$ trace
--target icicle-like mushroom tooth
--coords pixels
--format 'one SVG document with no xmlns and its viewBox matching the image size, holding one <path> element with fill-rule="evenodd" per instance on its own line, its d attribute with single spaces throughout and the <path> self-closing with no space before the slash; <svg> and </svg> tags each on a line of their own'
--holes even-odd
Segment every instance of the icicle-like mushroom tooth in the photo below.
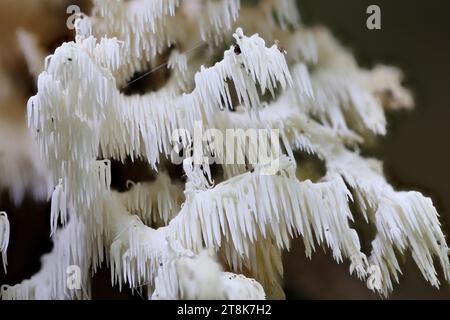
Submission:
<svg viewBox="0 0 450 320">
<path fill-rule="evenodd" d="M 122 203 L 130 213 L 138 215 L 147 225 L 155 224 L 160 226 L 167 225 L 170 220 L 175 217 L 179 210 L 184 199 L 183 194 L 183 190 L 181 186 L 173 183 L 165 172 L 160 172 L 155 181 L 144 183 L 135 183 L 131 181 L 127 181 L 127 185 L 128 191 L 118 194 Z"/>
<path fill-rule="evenodd" d="M 6 212 L 2 211 L 0 213 L 0 249 L 4 271 L 7 272 L 7 251 L 9 242 L 10 232 L 10 227 L 8 218 Z"/>
<path fill-rule="evenodd" d="M 396 191 L 387 182 L 383 176 L 381 164 L 373 159 L 366 159 L 347 150 L 341 149 L 328 158 L 328 169 L 342 176 L 354 191 L 356 203 L 360 206 L 365 218 L 373 223 L 378 231 L 372 243 L 372 250 L 368 259 L 369 264 L 378 268 L 381 285 L 373 289 L 385 296 L 393 289 L 393 282 L 398 282 L 401 271 L 400 264 L 396 256 L 395 251 L 405 254 L 407 250 L 411 250 L 413 259 L 424 277 L 431 285 L 438 287 L 439 283 L 434 265 L 433 256 L 436 257 L 444 273 L 445 279 L 449 279 L 449 270 L 450 264 L 448 256 L 448 247 L 438 219 L 438 214 L 430 199 L 417 192 L 402 192 Z"/>
<path fill-rule="evenodd" d="M 268 89 L 272 93 L 279 83 L 283 88 L 293 83 L 283 54 L 273 47 L 267 48 L 261 38 L 256 35 L 247 38 L 238 29 L 240 47 L 246 48 L 245 53 L 236 58 L 233 48 L 225 52 L 223 60 L 208 68 L 203 67 L 195 75 L 195 88 L 190 94 L 174 95 L 173 90 L 163 90 L 143 96 L 125 96 L 115 89 L 116 83 L 112 73 L 118 65 L 123 49 L 118 40 L 102 38 L 98 43 L 92 36 L 75 43 L 67 43 L 56 50 L 47 71 L 40 75 L 38 83 L 38 93 L 30 102 L 28 112 L 30 126 L 38 130 L 49 121 L 59 127 L 56 135 L 66 134 L 64 139 L 73 139 L 78 129 L 83 128 L 82 138 L 76 140 L 76 146 L 71 161 L 78 159 L 78 153 L 88 149 L 89 153 L 83 156 L 87 162 L 95 158 L 97 144 L 100 144 L 102 156 L 122 160 L 127 156 L 135 157 L 144 156 L 155 169 L 161 153 L 167 156 L 172 152 L 171 132 L 182 127 L 192 130 L 195 120 L 210 121 L 219 108 L 231 107 L 232 102 L 227 80 L 233 80 L 239 99 L 246 108 L 257 108 L 261 106 L 258 88 L 263 92 Z M 58 151 L 59 144 L 63 144 L 62 136 L 55 140 L 42 134 L 41 141 L 45 146 L 47 159 L 51 167 L 60 162 Z M 81 96 L 76 101 L 71 98 L 74 96 Z M 78 116 L 70 118 L 74 112 Z M 79 84 L 79 78 L 84 80 Z"/>
</svg>

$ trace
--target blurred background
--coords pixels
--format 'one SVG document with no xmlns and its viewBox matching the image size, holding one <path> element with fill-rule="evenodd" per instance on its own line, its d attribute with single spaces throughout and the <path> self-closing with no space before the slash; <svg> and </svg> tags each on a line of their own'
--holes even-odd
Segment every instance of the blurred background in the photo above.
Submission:
<svg viewBox="0 0 450 320">
<path fill-rule="evenodd" d="M 341 0 L 299 0 L 299 6 L 303 20 L 306 25 L 326 24 L 342 43 L 353 51 L 360 64 L 367 67 L 380 63 L 398 66 L 404 71 L 407 85 L 414 93 L 416 104 L 415 111 L 388 114 L 388 134 L 366 153 L 383 160 L 387 179 L 399 190 L 418 190 L 431 197 L 440 214 L 446 236 L 450 235 L 450 33 L 450 2 L 445 0 L 412 1 L 404 0 L 389 1 Z M 22 49 L 37 39 L 42 53 L 50 53 L 63 42 L 73 40 L 73 33 L 66 28 L 66 8 L 72 4 L 79 5 L 83 12 L 89 13 L 89 1 L 43 0 L 0 0 L 0 156 L 12 163 L 22 162 L 23 171 L 15 172 L 0 160 L 1 172 L 7 173 L 0 177 L 0 189 L 4 188 L 14 179 L 27 183 L 43 179 L 39 174 L 29 175 L 27 171 L 40 172 L 35 164 L 26 162 L 29 142 L 25 131 L 26 100 L 36 92 L 34 69 L 30 68 Z M 18 191 L 14 200 L 8 192 L 2 192 L 0 199 L 0 211 L 7 211 L 11 225 L 11 237 L 8 252 L 8 274 L 0 269 L 0 284 L 15 284 L 33 275 L 40 267 L 40 256 L 51 250 L 52 246 L 49 236 L 50 206 L 46 201 L 34 201 L 28 192 L 24 192 L 22 201 L 18 204 L 22 194 Z M 332 257 L 321 252 L 316 253 L 311 260 L 306 259 L 301 241 L 294 241 L 293 249 L 285 255 L 285 288 L 288 299 L 378 299 L 357 278 L 349 276 L 347 263 L 336 265 Z M 450 287 L 442 280 L 443 285 L 439 291 L 425 282 L 416 267 L 406 258 L 402 280 L 390 298 L 395 299 L 450 299 Z M 125 289 L 122 293 L 111 289 L 109 270 L 104 269 L 95 275 L 93 282 L 93 299 L 141 299 Z M 380 5 L 382 15 L 382 29 L 371 31 L 366 28 L 366 8 L 372 4 Z M 27 30 L 35 34 L 36 38 L 28 38 Z M 35 67 L 37 71 L 41 62 L 37 61 Z"/>
</svg>

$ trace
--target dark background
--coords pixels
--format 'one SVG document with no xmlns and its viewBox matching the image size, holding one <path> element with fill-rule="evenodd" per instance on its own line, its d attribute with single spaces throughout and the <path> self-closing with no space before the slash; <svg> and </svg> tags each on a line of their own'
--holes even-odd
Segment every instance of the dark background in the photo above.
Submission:
<svg viewBox="0 0 450 320">
<path fill-rule="evenodd" d="M 401 68 L 405 72 L 407 86 L 414 92 L 416 103 L 415 111 L 390 114 L 388 118 L 388 135 L 380 140 L 376 148 L 370 151 L 376 157 L 384 161 L 387 178 L 397 189 L 418 190 L 431 197 L 441 215 L 441 220 L 446 234 L 450 235 L 450 141 L 450 61 L 450 1 L 442 0 L 415 1 L 399 0 L 371 1 L 357 0 L 300 0 L 300 9 L 304 22 L 309 25 L 326 24 L 339 40 L 353 51 L 361 64 L 368 67 L 378 63 L 392 64 Z M 285 256 L 286 293 L 288 298 L 351 299 L 378 298 L 367 290 L 362 282 L 348 275 L 348 264 L 336 265 L 330 256 L 320 253 L 315 254 L 311 261 L 307 260 L 300 240 L 295 240 L 292 251 Z M 52 246 L 49 240 L 49 204 L 36 204 L 28 199 L 20 208 L 15 208 L 4 194 L 1 198 L 2 210 L 8 212 L 11 224 L 11 239 L 8 254 L 8 276 L 0 269 L 0 284 L 15 284 L 37 272 L 40 267 L 39 258 L 42 253 L 50 251 Z M 392 295 L 392 299 L 450 298 L 450 288 L 445 283 L 440 291 L 428 285 L 413 264 L 405 263 L 403 278 Z M 110 289 L 109 270 L 104 270 L 95 276 L 93 287 L 93 299 L 115 298 L 131 298 L 131 293 L 126 291 L 120 294 Z M 380 5 L 382 15 L 382 30 L 371 31 L 366 28 L 366 8 L 372 4 Z M 65 26 L 66 15 L 62 15 L 61 26 Z"/>
</svg>

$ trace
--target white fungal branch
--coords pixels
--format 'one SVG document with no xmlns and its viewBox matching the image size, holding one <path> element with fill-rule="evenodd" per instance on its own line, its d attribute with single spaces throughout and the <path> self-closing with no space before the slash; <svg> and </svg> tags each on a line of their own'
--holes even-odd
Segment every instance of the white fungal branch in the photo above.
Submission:
<svg viewBox="0 0 450 320">
<path fill-rule="evenodd" d="M 300 28 L 302 29 L 297 30 L 292 33 L 290 33 L 286 36 L 282 34 L 280 41 L 283 41 L 285 43 L 288 54 L 290 61 L 297 62 L 304 62 L 309 64 L 314 65 L 318 64 L 318 55 L 319 55 L 315 37 L 313 32 L 305 28 Z M 282 40 L 286 38 L 286 40 Z"/>
<path fill-rule="evenodd" d="M 436 287 L 440 285 L 434 265 L 433 257 L 436 257 L 443 271 L 445 279 L 449 279 L 450 264 L 448 256 L 449 249 L 445 241 L 445 237 L 441 229 L 438 214 L 430 199 L 417 192 L 397 192 L 389 185 L 383 176 L 380 163 L 372 159 L 366 159 L 347 151 L 334 154 L 335 158 L 328 161 L 329 170 L 336 172 L 342 175 L 356 193 L 357 202 L 376 227 L 378 232 L 372 243 L 372 251 L 369 259 L 370 263 L 378 265 L 382 272 L 382 287 L 379 291 L 386 296 L 393 288 L 392 277 L 395 282 L 399 281 L 398 275 L 401 271 L 394 248 L 401 254 L 405 254 L 408 249 L 411 253 L 414 260 L 426 280 Z"/>
<path fill-rule="evenodd" d="M 269 37 L 277 37 L 287 50 L 289 62 L 298 69 L 302 62 L 308 63 L 311 67 L 311 81 L 314 94 L 314 99 L 296 101 L 302 111 L 318 119 L 323 124 L 342 134 L 349 134 L 354 130 L 361 132 L 370 131 L 375 134 L 386 134 L 386 122 L 383 108 L 394 109 L 411 108 L 413 104 L 411 93 L 401 85 L 403 79 L 401 72 L 394 67 L 378 66 L 371 70 L 361 69 L 350 52 L 337 43 L 327 30 L 320 28 L 304 28 L 291 33 L 279 32 Z M 290 72 L 295 77 L 293 67 Z M 295 79 L 293 83 L 298 83 Z"/>
<path fill-rule="evenodd" d="M 180 128 L 192 129 L 195 120 L 210 119 L 213 113 L 225 107 L 232 108 L 232 103 L 227 80 L 233 80 L 239 101 L 247 108 L 256 108 L 260 106 L 258 87 L 263 95 L 267 89 L 273 94 L 279 84 L 283 89 L 293 83 L 284 56 L 275 45 L 267 49 L 264 41 L 256 35 L 247 38 L 239 28 L 235 34 L 236 44 L 240 47 L 241 53 L 237 55 L 233 47 L 225 52 L 223 60 L 208 68 L 203 68 L 195 76 L 195 88 L 191 93 L 177 96 L 165 91 L 142 96 L 124 97 L 115 87 L 115 80 L 106 68 L 118 69 L 121 49 L 120 44 L 112 39 L 105 39 L 96 44 L 94 38 L 90 37 L 78 43 L 68 43 L 59 48 L 52 57 L 48 71 L 40 75 L 38 85 L 40 90 L 37 96 L 29 100 L 29 123 L 38 131 L 37 138 L 40 145 L 45 146 L 50 167 L 60 166 L 62 159 L 58 159 L 58 150 L 67 149 L 70 145 L 66 139 L 74 132 L 83 131 L 77 139 L 76 144 L 88 150 L 73 151 L 63 153 L 72 157 L 71 163 L 82 153 L 85 163 L 74 165 L 87 168 L 97 153 L 97 148 L 100 144 L 102 156 L 122 160 L 128 155 L 133 158 L 145 157 L 153 167 L 158 162 L 160 152 L 168 156 L 171 151 L 171 135 L 174 130 Z M 54 131 L 57 125 L 58 137 L 48 139 L 46 133 Z M 88 101 L 95 101 L 95 108 L 88 108 Z M 88 76 L 80 88 L 79 81 L 87 74 Z M 64 167 L 72 171 L 71 165 L 67 163 Z M 45 92 L 53 97 L 48 102 Z M 45 127 L 46 132 L 40 132 L 41 128 Z M 46 104 L 50 104 L 49 108 L 42 108 Z M 59 171 L 57 176 L 65 176 Z M 48 153 L 50 147 L 54 150 Z M 74 172 L 69 176 L 76 176 Z"/>
<path fill-rule="evenodd" d="M 326 163 L 328 174 L 339 174 L 350 185 L 356 197 L 356 201 L 366 218 L 370 220 L 378 230 L 378 234 L 372 243 L 372 250 L 369 260 L 369 264 L 379 266 L 382 272 L 382 287 L 379 291 L 385 296 L 393 289 L 392 276 L 397 283 L 399 281 L 400 265 L 397 259 L 394 249 L 404 255 L 408 249 L 413 253 L 413 258 L 427 281 L 435 286 L 439 285 L 433 261 L 433 256 L 437 257 L 447 280 L 449 275 L 448 247 L 441 229 L 437 213 L 430 199 L 417 192 L 397 192 L 389 185 L 383 176 L 381 163 L 373 159 L 365 159 L 355 153 L 348 151 L 331 130 L 316 123 L 298 116 L 294 117 L 286 116 L 284 123 L 289 124 L 295 130 L 295 135 L 286 135 L 290 144 L 294 150 L 299 147 L 304 150 L 318 154 Z"/>
<path fill-rule="evenodd" d="M 386 110 L 412 109 L 414 105 L 414 100 L 410 91 L 402 86 L 403 74 L 400 70 L 394 67 L 379 65 L 372 70 L 366 73 L 366 81 L 365 85 L 377 98 Z"/>
<path fill-rule="evenodd" d="M 182 90 L 186 90 L 189 82 L 189 78 L 191 74 L 188 63 L 188 58 L 186 54 L 182 53 L 177 50 L 171 52 L 169 59 L 167 63 L 167 69 L 173 70 L 173 74 L 170 78 L 175 80 L 178 88 Z M 170 86 L 166 84 L 166 87 L 170 87 Z"/>
<path fill-rule="evenodd" d="M 72 43 L 67 43 L 56 50 L 47 69 L 39 76 L 38 85 L 38 94 L 30 99 L 28 103 L 28 123 L 34 134 L 41 152 L 45 159 L 55 181 L 55 185 L 63 178 L 64 191 L 68 198 L 66 203 L 82 215 L 85 211 L 84 205 L 93 201 L 104 185 L 108 183 L 107 175 L 103 175 L 103 180 L 99 168 L 100 163 L 96 161 L 99 143 L 99 123 L 110 109 L 113 87 L 107 86 L 114 81 L 105 68 L 117 68 L 119 47 L 116 41 L 102 40 L 98 45 L 93 38 L 88 38 L 79 45 Z M 92 90 L 87 88 L 96 88 Z"/>
<path fill-rule="evenodd" d="M 312 120 L 308 114 L 300 110 L 296 106 L 310 100 L 312 101 L 314 97 L 308 73 L 304 65 L 300 64 L 293 68 L 294 87 L 287 90 L 277 98 L 277 100 L 266 105 L 258 112 L 258 117 L 256 118 L 244 110 L 237 108 L 237 112 L 228 112 L 216 113 L 215 117 L 210 126 L 221 130 L 225 130 L 230 128 L 249 129 L 264 129 L 277 128 L 280 134 L 280 138 L 287 153 L 292 155 L 292 150 L 297 150 L 299 149 L 308 153 L 315 153 L 322 159 L 328 154 L 334 152 L 323 146 L 343 145 L 341 144 L 354 146 L 362 142 L 362 138 L 351 130 L 345 131 L 337 131 L 322 125 L 316 121 Z"/>
<path fill-rule="evenodd" d="M 312 76 L 312 84 L 315 98 L 311 101 L 311 105 L 306 104 L 306 111 L 319 118 L 322 123 L 337 131 L 347 132 L 352 128 L 360 132 L 369 130 L 376 134 L 384 135 L 386 132 L 386 121 L 382 106 L 378 102 L 372 93 L 364 88 L 361 83 L 361 77 L 359 73 L 351 73 L 347 68 L 328 68 L 322 71 L 316 71 Z"/>
<path fill-rule="evenodd" d="M 1 211 L 3 212 L 0 212 L 0 250 L 3 264 L 3 268 L 6 274 L 7 270 L 6 268 L 7 264 L 7 251 L 9 242 L 10 232 L 10 227 L 8 218 L 6 212 Z"/>
<path fill-rule="evenodd" d="M 177 263 L 177 271 L 180 276 L 180 295 L 185 299 L 204 299 L 214 297 L 222 299 L 239 300 L 262 300 L 266 297 L 263 287 L 255 280 L 244 276 L 240 274 L 236 274 L 229 272 L 222 272 L 219 264 L 204 250 L 200 254 L 192 258 L 183 257 Z M 159 293 L 154 293 L 153 296 L 154 297 Z"/>
<path fill-rule="evenodd" d="M 58 219 L 60 219 L 63 226 L 67 223 L 68 219 L 67 211 L 66 194 L 65 194 L 63 185 L 62 178 L 55 188 L 52 194 L 51 201 L 51 235 L 53 235 L 57 228 L 58 224 Z"/>
<path fill-rule="evenodd" d="M 246 113 L 230 114 L 227 119 L 220 115 L 217 122 L 225 121 L 225 126 L 231 123 L 242 128 L 272 126 L 279 127 L 286 150 L 302 150 L 308 153 L 314 153 L 324 160 L 327 168 L 327 176 L 339 175 L 349 184 L 354 193 L 356 203 L 361 209 L 367 220 L 374 224 L 379 232 L 372 243 L 372 251 L 369 260 L 369 265 L 378 265 L 382 273 L 382 286 L 378 291 L 386 296 L 393 288 L 391 277 L 398 283 L 398 275 L 401 271 L 394 249 L 403 254 L 410 250 L 416 263 L 427 281 L 435 286 L 439 285 L 437 274 L 433 261 L 433 256 L 438 258 L 447 280 L 450 264 L 448 258 L 448 248 L 441 230 L 437 212 L 430 199 L 417 192 L 397 192 L 388 183 L 384 177 L 381 163 L 373 159 L 364 159 L 356 153 L 346 149 L 345 144 L 353 144 L 361 142 L 360 138 L 355 135 L 342 136 L 336 135 L 334 130 L 309 119 L 307 115 L 300 113 L 290 106 L 296 103 L 290 92 L 286 92 L 276 101 L 262 110 L 258 121 L 252 121 Z"/>
<path fill-rule="evenodd" d="M 258 241 L 253 243 L 249 248 L 249 257 L 243 258 L 236 250 L 232 241 L 223 238 L 220 249 L 220 254 L 231 270 L 248 275 L 258 280 L 264 288 L 266 295 L 269 299 L 285 299 L 285 295 L 283 289 L 283 274 L 282 251 L 271 238 L 264 238 L 261 234 L 257 234 Z"/>
<path fill-rule="evenodd" d="M 243 277 L 235 278 L 235 276 L 226 277 L 230 274 L 223 274 L 220 267 L 210 256 L 203 253 L 197 256 L 191 251 L 183 248 L 175 239 L 167 237 L 168 227 L 156 230 L 146 226 L 135 216 L 130 216 L 113 194 L 113 198 L 108 200 L 107 211 L 108 227 L 111 235 L 110 256 L 112 283 L 119 283 L 119 287 L 124 283 L 128 283 L 131 288 L 138 289 L 143 286 L 149 286 L 152 299 L 196 299 L 207 298 L 223 299 L 228 295 L 238 299 L 247 299 L 254 298 L 261 299 L 265 297 L 263 289 L 256 281 Z M 230 292 L 224 291 L 231 286 L 235 289 Z"/>
<path fill-rule="evenodd" d="M 328 31 L 322 28 L 311 29 L 312 36 L 315 40 L 311 46 L 316 48 L 317 56 L 316 69 L 311 76 L 315 97 L 309 104 L 301 104 L 302 108 L 306 107 L 306 111 L 319 118 L 322 123 L 336 130 L 342 131 L 355 130 L 361 132 L 368 130 L 375 134 L 385 135 L 386 131 L 386 122 L 383 107 L 392 109 L 411 108 L 414 103 L 410 92 L 401 85 L 403 75 L 395 68 L 382 66 L 378 66 L 371 70 L 361 69 L 352 54 L 335 40 Z M 301 45 L 307 41 L 300 41 Z"/>
<path fill-rule="evenodd" d="M 233 22 L 237 19 L 240 8 L 240 0 L 220 0 L 218 1 L 206 1 L 204 5 L 203 11 L 200 15 L 200 19 L 198 21 L 200 35 L 203 40 L 213 39 L 217 45 L 221 39 L 222 40 L 224 35 L 232 30 Z"/>
<path fill-rule="evenodd" d="M 118 196 L 123 204 L 130 213 L 138 215 L 147 225 L 151 224 L 155 224 L 160 226 L 167 225 L 170 220 L 178 213 L 184 200 L 183 191 L 182 186 L 174 184 L 166 173 L 160 172 L 155 181 L 144 183 L 135 183 L 131 181 L 128 182 L 129 191 L 119 194 Z"/>
<path fill-rule="evenodd" d="M 316 244 L 325 244 L 332 250 L 334 258 L 339 262 L 345 257 L 350 258 L 352 263 L 351 270 L 355 269 L 361 278 L 365 275 L 365 257 L 360 251 L 360 246 L 357 233 L 348 226 L 352 216 L 347 203 L 350 194 L 342 180 L 338 177 L 316 184 L 309 181 L 299 182 L 295 176 L 295 165 L 290 160 L 280 167 L 279 174 L 272 176 L 263 176 L 257 171 L 234 177 L 206 191 L 194 191 L 192 196 L 188 195 L 180 213 L 168 225 L 172 235 L 181 242 L 184 247 L 197 251 L 204 246 L 211 248 L 219 248 L 223 241 L 230 242 L 241 259 L 252 259 L 253 246 L 263 239 L 272 239 L 278 248 L 290 248 L 290 239 L 297 235 L 302 235 L 308 257 L 314 250 Z M 259 264 L 250 266 L 255 271 L 263 267 Z M 234 261 L 228 261 L 230 266 Z"/>
<path fill-rule="evenodd" d="M 125 43 L 126 51 L 125 62 L 115 74 L 119 84 L 123 84 L 136 72 L 144 71 L 149 62 L 153 61 L 156 56 L 161 53 L 169 46 L 173 44 L 186 44 L 190 45 L 214 38 L 216 42 L 232 30 L 232 25 L 238 14 L 240 6 L 240 0 L 208 0 L 203 3 L 198 3 L 194 0 L 185 1 L 175 0 L 134 0 L 130 1 L 110 0 L 104 1 L 94 0 L 93 15 L 90 19 L 92 26 L 93 34 L 99 37 L 117 38 Z M 190 5 L 199 6 L 198 10 L 189 10 Z M 198 24 L 197 30 L 192 30 L 192 24 Z M 194 16 L 190 17 L 188 12 L 193 12 Z M 181 6 L 182 11 L 175 10 Z"/>
<path fill-rule="evenodd" d="M 115 16 L 113 15 L 121 14 L 132 21 L 134 18 L 136 24 L 134 28 L 144 27 L 144 26 L 155 32 L 156 28 L 157 22 L 164 19 L 169 15 L 171 16 L 175 15 L 175 9 L 180 5 L 180 0 L 134 0 L 130 1 L 114 0 L 110 0 L 102 1 L 94 0 L 95 9 L 95 13 L 98 13 L 102 17 Z M 111 29 L 114 24 L 116 28 L 120 28 L 121 23 L 111 24 L 110 23 Z"/>
</svg>

